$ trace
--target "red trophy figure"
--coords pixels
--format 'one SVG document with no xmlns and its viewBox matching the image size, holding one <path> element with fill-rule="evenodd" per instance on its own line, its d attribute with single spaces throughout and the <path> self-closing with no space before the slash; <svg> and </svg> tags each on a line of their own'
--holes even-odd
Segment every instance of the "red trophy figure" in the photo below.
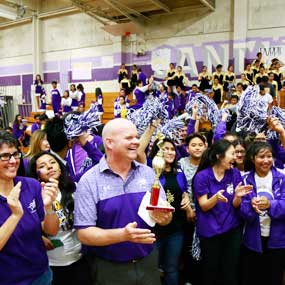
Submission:
<svg viewBox="0 0 285 285">
<path fill-rule="evenodd" d="M 174 208 L 169 205 L 171 204 L 168 203 L 160 205 L 159 202 L 160 185 L 159 178 L 165 168 L 165 159 L 164 161 L 162 146 L 164 137 L 162 134 L 158 134 L 157 139 L 158 137 L 159 141 L 157 145 L 159 149 L 159 150 L 156 155 L 153 159 L 152 164 L 152 166 L 155 172 L 155 180 L 153 184 L 152 185 L 150 203 L 147 207 L 148 210 L 162 209 L 168 211 L 174 211 Z"/>
</svg>

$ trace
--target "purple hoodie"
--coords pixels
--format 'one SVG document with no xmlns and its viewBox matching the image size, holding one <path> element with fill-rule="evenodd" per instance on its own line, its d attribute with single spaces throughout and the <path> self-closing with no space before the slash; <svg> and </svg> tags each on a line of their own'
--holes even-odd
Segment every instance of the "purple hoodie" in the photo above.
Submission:
<svg viewBox="0 0 285 285">
<path fill-rule="evenodd" d="M 270 208 L 268 209 L 268 213 L 271 219 L 270 234 L 269 239 L 267 244 L 268 248 L 275 249 L 285 248 L 285 175 L 277 170 L 274 166 L 272 169 L 272 192 L 274 199 L 270 201 Z M 261 232 L 260 225 L 259 216 L 254 210 L 251 205 L 252 198 L 257 196 L 256 185 L 254 175 L 256 171 L 253 170 L 247 174 L 243 177 L 244 183 L 247 184 L 253 185 L 253 191 L 247 195 L 243 198 L 240 211 L 242 217 L 246 220 L 245 227 L 243 237 L 243 244 L 248 248 L 254 251 L 258 252 L 262 252 Z"/>
</svg>

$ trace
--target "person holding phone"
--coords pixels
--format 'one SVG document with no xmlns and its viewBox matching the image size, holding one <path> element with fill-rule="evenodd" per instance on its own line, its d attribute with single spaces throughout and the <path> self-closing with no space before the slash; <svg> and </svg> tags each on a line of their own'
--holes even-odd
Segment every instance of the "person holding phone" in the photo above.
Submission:
<svg viewBox="0 0 285 285">
<path fill-rule="evenodd" d="M 73 194 L 76 188 L 75 184 L 69 176 L 67 175 L 65 167 L 59 159 L 53 154 L 49 152 L 42 151 L 34 156 L 29 163 L 28 176 L 36 178 L 43 184 L 49 184 L 54 182 L 58 182 L 59 190 L 56 199 L 53 203 L 53 208 L 59 219 L 59 230 L 56 236 L 48 236 L 43 238 L 47 249 L 47 253 L 49 260 L 49 264 L 53 272 L 53 285 L 78 285 L 80 284 L 89 285 L 89 275 L 87 261 L 82 257 L 81 250 L 81 244 L 77 238 L 75 231 L 73 228 L 73 213 L 74 207 Z"/>
<path fill-rule="evenodd" d="M 9 133 L 1 130 L 0 135 L 0 268 L 1 284 L 34 285 L 51 285 L 52 274 L 49 268 L 47 255 L 42 238 L 42 231 L 51 236 L 56 235 L 58 230 L 59 222 L 58 218 L 52 208 L 52 204 L 56 197 L 57 193 L 57 182 L 52 182 L 49 184 L 42 185 L 34 179 L 25 177 L 17 176 L 17 171 L 19 167 L 21 155 L 17 148 L 17 140 Z"/>
<path fill-rule="evenodd" d="M 242 285 L 255 284 L 266 285 L 264 284 L 278 285 L 282 284 L 282 279 L 284 262 L 285 244 L 285 175 L 273 166 L 273 153 L 271 145 L 265 142 L 254 142 L 249 148 L 246 155 L 245 164 L 245 170 L 250 170 L 250 172 L 244 176 L 244 182 L 253 185 L 253 191 L 243 199 L 241 206 L 241 216 L 246 220 L 243 238 L 243 259 L 242 264 L 243 266 Z"/>
</svg>

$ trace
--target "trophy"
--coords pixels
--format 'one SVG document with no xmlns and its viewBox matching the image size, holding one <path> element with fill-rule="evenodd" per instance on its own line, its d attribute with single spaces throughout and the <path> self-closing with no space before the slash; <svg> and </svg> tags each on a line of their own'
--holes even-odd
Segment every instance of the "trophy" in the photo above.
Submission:
<svg viewBox="0 0 285 285">
<path fill-rule="evenodd" d="M 158 204 L 159 200 L 160 187 L 159 178 L 165 168 L 165 161 L 163 156 L 163 152 L 162 148 L 164 136 L 162 134 L 158 134 L 157 139 L 158 137 L 158 141 L 157 145 L 159 149 L 156 155 L 153 159 L 152 164 L 152 166 L 155 172 L 155 180 L 153 184 L 152 185 L 150 203 L 147 207 L 148 210 L 156 210 L 174 211 L 174 209 L 168 202 L 168 205 L 160 205 Z"/>
</svg>

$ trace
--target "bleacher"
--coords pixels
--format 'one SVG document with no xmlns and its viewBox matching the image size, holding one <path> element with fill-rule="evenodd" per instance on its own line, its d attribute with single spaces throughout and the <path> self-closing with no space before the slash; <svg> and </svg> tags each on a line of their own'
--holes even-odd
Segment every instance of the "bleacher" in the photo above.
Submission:
<svg viewBox="0 0 285 285">
<path fill-rule="evenodd" d="M 103 95 L 104 97 L 103 102 L 104 114 L 102 120 L 103 124 L 114 118 L 114 101 L 118 96 L 119 92 L 104 92 Z M 86 106 L 85 110 L 88 110 L 92 102 L 95 101 L 95 94 L 93 93 L 86 93 Z M 30 116 L 26 118 L 29 124 L 34 122 L 34 115 L 38 113 L 43 113 L 41 112 L 31 112 Z M 52 107 L 49 105 L 47 105 L 47 110 L 52 110 Z"/>
</svg>

